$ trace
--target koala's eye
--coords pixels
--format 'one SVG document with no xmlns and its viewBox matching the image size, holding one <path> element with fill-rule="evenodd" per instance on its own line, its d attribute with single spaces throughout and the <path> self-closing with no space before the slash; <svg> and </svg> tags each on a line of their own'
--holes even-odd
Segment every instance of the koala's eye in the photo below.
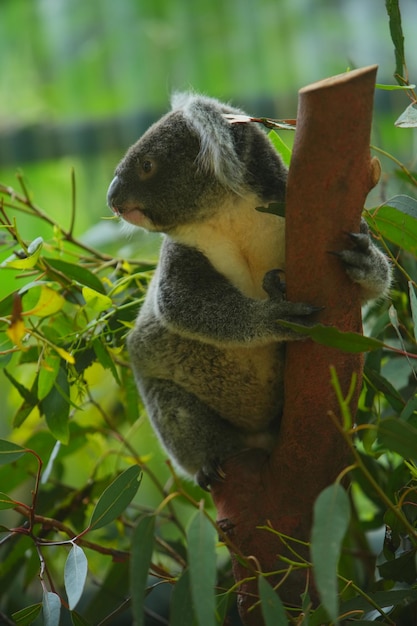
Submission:
<svg viewBox="0 0 417 626">
<path fill-rule="evenodd" d="M 142 162 L 142 169 L 145 174 L 149 174 L 153 169 L 154 163 L 153 165 L 153 161 L 147 159 Z"/>
</svg>

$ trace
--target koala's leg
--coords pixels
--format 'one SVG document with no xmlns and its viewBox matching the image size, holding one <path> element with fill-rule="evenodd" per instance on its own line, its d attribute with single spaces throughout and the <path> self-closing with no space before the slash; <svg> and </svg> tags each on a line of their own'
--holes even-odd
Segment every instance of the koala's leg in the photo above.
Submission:
<svg viewBox="0 0 417 626">
<path fill-rule="evenodd" d="M 242 433 L 196 397 L 170 381 L 154 379 L 148 379 L 140 382 L 141 392 L 149 416 L 162 444 L 168 453 L 181 468 L 194 477 L 196 481 L 202 488 L 207 489 L 213 480 L 220 480 L 225 477 L 220 465 L 222 461 L 247 447 Z"/>
</svg>

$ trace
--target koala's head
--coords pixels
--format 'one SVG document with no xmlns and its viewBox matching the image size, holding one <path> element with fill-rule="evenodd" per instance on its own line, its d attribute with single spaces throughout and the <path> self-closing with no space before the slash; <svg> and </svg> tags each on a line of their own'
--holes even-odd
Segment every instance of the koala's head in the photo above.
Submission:
<svg viewBox="0 0 417 626">
<path fill-rule="evenodd" d="M 113 211 L 128 222 L 155 231 L 168 232 L 178 226 L 199 221 L 213 215 L 227 195 L 244 196 L 252 191 L 266 200 L 282 199 L 285 185 L 285 169 L 264 133 L 252 124 L 232 124 L 224 117 L 224 113 L 243 113 L 224 105 L 217 100 L 192 94 L 179 94 L 173 97 L 172 110 L 151 127 L 128 151 L 117 167 L 107 195 L 108 204 Z"/>
</svg>

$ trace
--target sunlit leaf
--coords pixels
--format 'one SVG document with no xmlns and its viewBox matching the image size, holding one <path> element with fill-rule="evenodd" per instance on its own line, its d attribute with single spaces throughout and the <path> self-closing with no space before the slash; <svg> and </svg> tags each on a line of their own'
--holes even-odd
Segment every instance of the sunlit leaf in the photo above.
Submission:
<svg viewBox="0 0 417 626">
<path fill-rule="evenodd" d="M 81 597 L 84 587 L 87 575 L 88 567 L 87 559 L 84 552 L 80 546 L 73 544 L 66 561 L 64 571 L 64 582 L 68 600 L 69 609 L 72 610 L 76 607 Z"/>
<path fill-rule="evenodd" d="M 260 576 L 258 580 L 259 595 L 260 597 L 262 614 L 265 622 L 265 626 L 288 626 L 288 619 L 286 615 L 284 607 L 278 595 L 264 577 Z"/>
<path fill-rule="evenodd" d="M 43 284 L 39 289 L 40 292 L 38 300 L 35 305 L 31 309 L 24 312 L 23 315 L 26 316 L 32 315 L 40 317 L 46 317 L 51 315 L 62 309 L 65 302 L 63 296 L 53 289 Z"/>
<path fill-rule="evenodd" d="M 216 560 L 215 549 L 216 533 L 214 528 L 205 515 L 203 510 L 199 509 L 191 521 L 187 532 L 190 575 L 191 592 L 194 608 L 199 626 L 214 626 L 216 623 L 215 613 L 216 609 L 215 592 L 216 576 Z"/>
<path fill-rule="evenodd" d="M 112 300 L 108 296 L 101 293 L 89 287 L 82 287 L 82 293 L 87 305 L 93 310 L 97 313 L 99 313 L 106 310 L 112 306 Z"/>
<path fill-rule="evenodd" d="M 24 323 L 22 319 L 16 319 L 7 327 L 6 332 L 11 342 L 21 350 L 25 349 L 23 345 L 22 346 L 22 341 L 27 332 Z"/>
<path fill-rule="evenodd" d="M 136 465 L 127 469 L 114 480 L 101 495 L 96 505 L 91 518 L 89 526 L 90 530 L 95 530 L 104 526 L 116 519 L 128 506 L 138 490 L 141 480 L 141 469 Z"/>
<path fill-rule="evenodd" d="M 417 85 L 411 84 L 405 85 L 401 85 L 381 84 L 377 83 L 376 85 L 375 83 L 375 88 L 382 90 L 392 91 L 399 90 L 406 90 L 415 89 Z"/>
<path fill-rule="evenodd" d="M 272 130 L 268 135 L 275 148 L 280 155 L 284 163 L 287 167 L 290 165 L 291 157 L 291 150 L 281 137 L 276 131 Z"/>
<path fill-rule="evenodd" d="M 59 355 L 52 351 L 48 351 L 42 360 L 38 378 L 38 399 L 42 401 L 51 390 L 54 384 L 58 374 L 61 360 Z"/>
<path fill-rule="evenodd" d="M 149 567 L 154 545 L 155 516 L 145 516 L 140 519 L 135 528 L 132 536 L 130 566 L 130 581 L 131 607 L 136 626 L 143 626 L 145 623 L 144 603 L 145 599 L 147 582 L 149 574 Z"/>
<path fill-rule="evenodd" d="M 30 626 L 40 613 L 42 609 L 42 604 L 41 603 L 32 605 L 18 611 L 12 614 L 13 619 L 16 626 Z"/>
<path fill-rule="evenodd" d="M 331 485 L 321 492 L 314 505 L 314 516 L 311 543 L 311 555 L 314 569 L 316 585 L 323 605 L 332 621 L 336 621 L 338 616 L 338 595 L 337 568 L 341 552 L 342 543 L 349 524 L 350 516 L 350 508 L 348 496 L 340 484 L 336 483 Z"/>
<path fill-rule="evenodd" d="M 18 445 L 12 442 L 6 440 L 0 439 L 0 465 L 10 463 L 15 461 L 23 455 L 26 451 L 25 449 Z"/>
<path fill-rule="evenodd" d="M 60 357 L 70 364 L 75 364 L 75 360 L 74 356 L 67 351 L 57 346 L 53 346 L 54 350 L 58 353 Z"/>
<path fill-rule="evenodd" d="M 43 241 L 41 237 L 38 237 L 29 245 L 27 250 L 27 254 L 22 250 L 19 255 L 13 254 L 0 264 L 0 268 L 21 269 L 29 269 L 33 268 L 36 264 L 40 256 L 42 249 L 43 245 Z M 24 258 L 20 258 L 21 254 Z"/>
<path fill-rule="evenodd" d="M 42 605 L 43 611 L 43 622 L 44 626 L 59 626 L 60 620 L 61 603 L 60 599 L 58 595 L 52 592 L 44 592 Z"/>
</svg>

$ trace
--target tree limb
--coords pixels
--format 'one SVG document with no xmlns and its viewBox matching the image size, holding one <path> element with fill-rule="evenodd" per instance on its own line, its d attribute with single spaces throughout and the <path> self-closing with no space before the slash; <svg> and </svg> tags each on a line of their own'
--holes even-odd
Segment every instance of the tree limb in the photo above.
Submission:
<svg viewBox="0 0 417 626">
<path fill-rule="evenodd" d="M 286 280 L 288 300 L 307 302 L 325 308 L 319 315 L 320 323 L 337 326 L 340 330 L 361 332 L 361 313 L 358 287 L 349 280 L 343 268 L 329 252 L 345 249 L 349 244 L 348 232 L 359 232 L 360 219 L 366 196 L 377 181 L 379 173 L 378 165 L 371 161 L 369 149 L 376 65 L 327 79 L 300 90 L 295 142 L 288 180 L 286 214 Z M 253 556 L 262 572 L 288 570 L 288 565 L 279 558 L 290 555 L 295 560 L 277 534 L 256 527 L 268 524 L 281 533 L 305 541 L 309 541 L 312 518 L 312 508 L 317 495 L 337 477 L 347 460 L 347 452 L 341 436 L 329 417 L 329 412 L 339 415 L 339 408 L 330 380 L 330 365 L 335 367 L 343 392 L 347 394 L 354 371 L 359 377 L 351 405 L 352 415 L 356 412 L 362 369 L 362 355 L 346 353 L 308 341 L 288 342 L 286 355 L 285 404 L 279 439 L 270 459 L 260 451 L 251 451 L 229 460 L 226 465 L 226 480 L 213 486 L 212 493 L 218 512 L 219 522 L 244 555 Z M 296 544 L 305 567 L 296 568 L 277 590 L 284 604 L 300 605 L 300 596 L 308 586 L 308 549 Z M 248 612 L 258 585 L 253 579 L 241 584 L 240 611 L 245 624 L 258 626 L 263 622 L 258 610 Z M 240 560 L 234 559 L 234 572 L 237 582 L 249 574 Z M 270 581 L 279 584 L 283 576 L 278 574 Z M 314 584 L 308 591 L 314 600 Z"/>
</svg>

